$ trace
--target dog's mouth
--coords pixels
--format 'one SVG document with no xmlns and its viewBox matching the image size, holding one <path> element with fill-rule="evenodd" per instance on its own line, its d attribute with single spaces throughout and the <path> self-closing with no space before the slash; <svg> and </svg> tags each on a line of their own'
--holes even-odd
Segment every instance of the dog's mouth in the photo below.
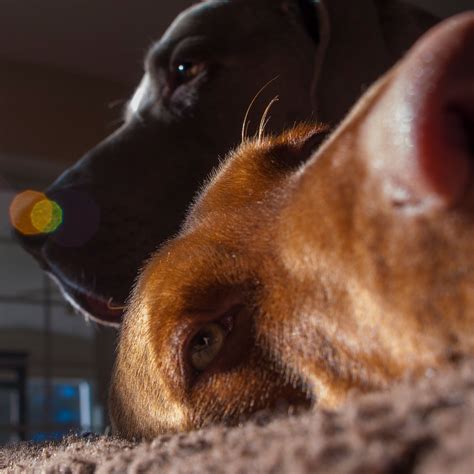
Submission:
<svg viewBox="0 0 474 474">
<path fill-rule="evenodd" d="M 85 293 L 73 287 L 63 280 L 61 280 L 57 277 L 50 270 L 46 270 L 48 276 L 53 280 L 60 290 L 63 296 L 69 304 L 87 320 L 91 320 L 104 325 L 118 327 L 122 320 L 125 309 L 125 305 L 119 305 L 113 302 L 112 299 L 107 300 L 95 295 Z"/>
</svg>

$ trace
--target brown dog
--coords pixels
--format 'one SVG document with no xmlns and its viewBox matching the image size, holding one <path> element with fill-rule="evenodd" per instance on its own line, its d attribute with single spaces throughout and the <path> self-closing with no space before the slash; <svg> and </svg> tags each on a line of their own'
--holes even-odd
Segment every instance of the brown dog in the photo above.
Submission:
<svg viewBox="0 0 474 474">
<path fill-rule="evenodd" d="M 426 35 L 401 62 L 371 88 L 339 128 L 312 158 L 303 164 L 324 135 L 318 127 L 301 126 L 275 138 L 264 138 L 241 145 L 212 177 L 194 205 L 179 235 L 165 245 L 150 261 L 137 284 L 122 332 L 110 403 L 115 428 L 122 436 L 150 437 L 163 432 L 197 428 L 217 420 L 232 423 L 262 407 L 272 407 L 283 399 L 292 404 L 308 404 L 309 398 L 321 407 L 338 407 L 352 387 L 364 391 L 383 387 L 407 373 L 417 375 L 450 361 L 453 357 L 474 352 L 474 188 L 472 171 L 474 152 L 474 13 L 450 19 Z"/>
<path fill-rule="evenodd" d="M 240 143 L 243 119 L 250 103 L 264 84 L 269 84 L 257 98 L 249 114 L 249 133 L 254 133 L 265 105 L 275 96 L 279 95 L 279 103 L 273 110 L 267 129 L 275 134 L 303 120 L 322 120 L 336 124 L 367 86 L 400 57 L 419 35 L 434 22 L 434 18 L 395 0 L 209 0 L 192 6 L 178 17 L 146 56 L 144 79 L 127 106 L 124 125 L 64 173 L 45 193 L 63 208 L 64 222 L 54 233 L 20 237 L 24 246 L 57 281 L 68 299 L 87 316 L 105 323 L 119 325 L 122 314 L 120 310 L 145 259 L 164 241 L 177 232 L 192 199 L 207 174 L 229 150 Z"/>
</svg>

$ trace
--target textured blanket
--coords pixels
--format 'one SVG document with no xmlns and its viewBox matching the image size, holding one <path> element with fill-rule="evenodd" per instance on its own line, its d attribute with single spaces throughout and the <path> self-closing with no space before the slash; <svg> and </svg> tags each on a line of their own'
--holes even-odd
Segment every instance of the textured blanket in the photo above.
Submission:
<svg viewBox="0 0 474 474">
<path fill-rule="evenodd" d="M 474 473 L 474 360 L 469 360 L 445 371 L 427 373 L 426 377 L 416 383 L 408 380 L 387 392 L 353 397 L 340 412 L 332 413 L 318 411 L 296 415 L 278 416 L 262 413 L 243 425 L 233 428 L 217 426 L 191 433 L 160 437 L 151 442 L 135 443 L 109 437 L 69 437 L 59 443 L 23 444 L 0 448 L 0 472 L 94 473 L 145 472 L 174 473 L 355 473 L 424 473 L 429 474 Z"/>
</svg>

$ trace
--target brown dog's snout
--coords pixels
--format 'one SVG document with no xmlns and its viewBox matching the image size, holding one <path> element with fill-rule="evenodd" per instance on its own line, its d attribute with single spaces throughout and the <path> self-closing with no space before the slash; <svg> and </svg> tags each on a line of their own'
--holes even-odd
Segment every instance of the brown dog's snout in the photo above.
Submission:
<svg viewBox="0 0 474 474">
<path fill-rule="evenodd" d="M 446 208 L 457 204 L 470 184 L 474 162 L 474 14 L 468 13 L 449 20 L 427 34 L 415 47 L 398 69 L 387 95 L 379 102 L 366 131 L 376 138 L 367 138 L 366 143 L 373 144 L 371 156 L 383 150 L 385 161 L 390 161 L 390 165 L 384 164 L 395 184 L 392 189 L 397 189 L 397 197 L 393 199 L 400 205 L 413 204 L 438 208 Z"/>
<path fill-rule="evenodd" d="M 459 17 L 444 29 L 429 35 L 420 45 L 414 59 L 426 62 L 426 73 L 421 75 L 412 61 L 407 68 L 408 79 L 412 85 L 413 107 L 419 109 L 413 120 L 415 140 L 419 148 L 420 164 L 428 182 L 437 193 L 451 205 L 465 192 L 472 170 L 472 142 L 474 134 L 474 14 Z M 434 54 L 436 59 L 430 59 Z"/>
</svg>

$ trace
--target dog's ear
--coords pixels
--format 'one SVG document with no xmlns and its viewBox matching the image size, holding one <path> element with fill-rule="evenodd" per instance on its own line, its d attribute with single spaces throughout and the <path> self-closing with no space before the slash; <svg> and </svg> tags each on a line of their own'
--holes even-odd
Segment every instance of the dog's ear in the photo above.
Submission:
<svg viewBox="0 0 474 474">
<path fill-rule="evenodd" d="M 324 124 L 320 124 L 299 138 L 299 140 L 294 141 L 295 145 L 296 152 L 300 155 L 309 157 L 318 151 L 318 150 L 330 134 L 331 130 L 330 127 Z"/>
<path fill-rule="evenodd" d="M 314 153 L 316 153 L 322 144 L 330 134 L 330 128 L 322 124 L 315 126 L 300 124 L 279 136 L 271 154 L 273 158 L 272 163 L 273 167 L 285 173 L 292 170 L 296 169 L 310 159 Z"/>
<path fill-rule="evenodd" d="M 383 194 L 392 205 L 417 212 L 428 212 L 448 208 L 459 203 L 467 191 L 472 178 L 474 156 L 474 16 L 464 15 L 452 19 L 435 28 L 422 38 L 396 70 L 367 119 L 362 134 L 361 143 L 364 148 L 362 155 L 376 183 L 380 183 Z"/>
</svg>

